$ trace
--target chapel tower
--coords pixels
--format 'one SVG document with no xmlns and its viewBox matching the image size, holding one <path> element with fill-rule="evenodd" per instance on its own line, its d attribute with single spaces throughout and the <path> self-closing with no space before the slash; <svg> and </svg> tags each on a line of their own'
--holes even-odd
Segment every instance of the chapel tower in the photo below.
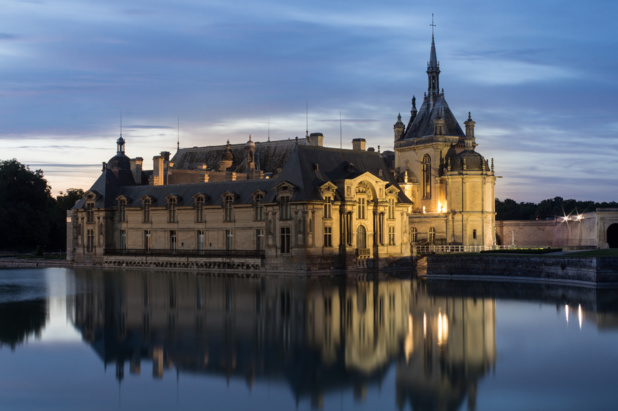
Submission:
<svg viewBox="0 0 618 411">
<path fill-rule="evenodd" d="M 420 109 L 416 109 L 416 97 L 412 98 L 411 114 L 407 126 L 402 128 L 400 117 L 394 127 L 395 167 L 400 176 L 404 190 L 414 203 L 414 210 L 410 217 L 411 239 L 416 243 L 490 246 L 495 244 L 495 223 L 494 194 L 495 178 L 492 159 L 491 164 L 475 150 L 477 145 L 474 133 L 475 123 L 470 114 L 464 123 L 465 133 L 461 128 L 445 99 L 444 89 L 439 87 L 440 66 L 437 57 L 434 35 L 432 31 L 430 58 L 427 64 L 428 87 Z"/>
</svg>

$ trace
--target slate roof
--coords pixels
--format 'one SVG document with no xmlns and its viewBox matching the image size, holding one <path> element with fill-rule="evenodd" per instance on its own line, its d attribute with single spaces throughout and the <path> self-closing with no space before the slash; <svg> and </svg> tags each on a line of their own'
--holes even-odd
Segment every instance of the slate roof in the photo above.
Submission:
<svg viewBox="0 0 618 411">
<path fill-rule="evenodd" d="M 151 197 L 153 206 L 165 206 L 167 196 L 174 195 L 178 198 L 178 206 L 194 205 L 194 195 L 200 193 L 206 196 L 205 205 L 222 205 L 223 199 L 222 195 L 227 192 L 234 194 L 236 204 L 251 204 L 253 200 L 253 193 L 257 190 L 264 192 L 264 202 L 276 202 L 276 186 L 284 181 L 297 186 L 290 201 L 299 201 L 322 200 L 318 188 L 329 180 L 336 184 L 346 179 L 354 178 L 368 172 L 379 178 L 381 172 L 382 179 L 387 182 L 387 187 L 394 185 L 400 190 L 399 202 L 410 203 L 410 201 L 402 192 L 380 153 L 300 145 L 294 145 L 281 172 L 276 178 L 218 182 L 208 182 L 185 184 L 171 184 L 158 186 L 144 185 L 136 185 L 129 170 L 105 170 L 90 190 L 100 194 L 95 204 L 96 208 L 116 206 L 116 199 L 121 195 L 127 198 L 127 206 L 140 206 L 142 198 L 147 195 Z M 75 208 L 82 208 L 85 204 L 83 199 L 76 203 Z"/>
<path fill-rule="evenodd" d="M 209 170 L 218 170 L 219 161 L 225 154 L 227 150 L 227 145 L 185 148 L 180 149 L 173 157 L 171 161 L 174 163 L 174 169 L 180 169 L 193 170 L 200 169 L 204 163 Z M 278 168 L 283 168 L 287 157 L 297 144 L 296 139 L 290 139 L 288 140 L 283 140 L 263 142 L 253 142 L 255 145 L 255 153 L 256 169 L 266 172 L 275 172 Z M 243 143 L 241 144 L 230 144 L 230 151 L 233 157 L 230 171 L 241 173 L 247 172 L 246 165 L 246 156 L 245 151 L 247 144 Z M 298 138 L 298 145 L 307 145 L 306 138 Z"/>
<path fill-rule="evenodd" d="M 444 94 L 439 94 L 435 100 L 427 96 L 424 100 L 422 105 L 413 121 L 409 123 L 400 140 L 405 140 L 430 136 L 434 136 L 434 125 L 433 120 L 439 115 L 445 119 L 444 126 L 443 135 L 465 137 L 464 133 L 450 109 L 444 97 Z"/>
</svg>

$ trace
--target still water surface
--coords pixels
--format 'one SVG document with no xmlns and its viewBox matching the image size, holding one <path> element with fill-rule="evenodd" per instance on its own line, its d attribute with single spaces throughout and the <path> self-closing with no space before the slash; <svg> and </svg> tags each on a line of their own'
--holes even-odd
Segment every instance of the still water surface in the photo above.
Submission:
<svg viewBox="0 0 618 411">
<path fill-rule="evenodd" d="M 381 281 L 264 278 L 248 279 L 186 273 L 49 269 L 0 270 L 0 410 L 106 410 L 110 409 L 255 410 L 289 409 L 360 410 L 550 410 L 617 409 L 618 399 L 618 294 L 613 291 L 537 285 L 514 285 L 430 282 L 413 279 L 388 279 Z"/>
</svg>

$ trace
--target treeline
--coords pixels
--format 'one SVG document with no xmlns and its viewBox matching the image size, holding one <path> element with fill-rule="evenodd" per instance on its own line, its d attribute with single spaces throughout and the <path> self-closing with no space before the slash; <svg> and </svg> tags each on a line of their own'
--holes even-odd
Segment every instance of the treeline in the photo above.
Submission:
<svg viewBox="0 0 618 411">
<path fill-rule="evenodd" d="M 546 199 L 537 204 L 529 202 L 522 202 L 518 203 L 514 200 L 508 198 L 503 201 L 496 198 L 495 200 L 496 220 L 538 220 L 552 219 L 558 216 L 563 216 L 580 214 L 593 211 L 598 208 L 618 208 L 618 203 L 614 201 L 601 203 L 590 201 L 580 201 L 572 199 L 565 200 L 561 197 L 555 197 L 552 199 Z"/>
<path fill-rule="evenodd" d="M 27 252 L 66 251 L 66 210 L 70 209 L 78 199 L 83 196 L 83 189 L 70 189 L 53 199 L 51 189 L 41 170 L 32 171 L 29 167 L 20 163 L 16 159 L 0 161 L 0 226 L 2 230 L 0 237 L 0 251 L 22 251 Z"/>
</svg>

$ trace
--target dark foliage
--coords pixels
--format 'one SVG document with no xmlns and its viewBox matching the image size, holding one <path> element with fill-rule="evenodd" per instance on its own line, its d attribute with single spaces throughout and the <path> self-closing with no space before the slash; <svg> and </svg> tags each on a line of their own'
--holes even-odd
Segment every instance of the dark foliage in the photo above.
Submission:
<svg viewBox="0 0 618 411">
<path fill-rule="evenodd" d="M 572 199 L 565 200 L 561 197 L 554 197 L 556 198 L 544 200 L 537 204 L 528 202 L 517 202 L 508 198 L 503 201 L 496 198 L 495 202 L 496 216 L 496 220 L 540 220 L 551 219 L 560 216 L 579 214 L 593 211 L 598 208 L 618 208 L 618 202 L 605 202 L 599 203 L 591 201 L 580 201 Z"/>
<path fill-rule="evenodd" d="M 20 163 L 16 159 L 0 161 L 0 226 L 4 230 L 0 239 L 0 250 L 16 250 L 33 252 L 38 249 L 42 251 L 63 251 L 66 247 L 66 212 L 83 194 L 83 190 L 69 189 L 66 195 L 62 195 L 55 199 L 51 196 L 51 189 L 43 175 L 43 170 L 33 171 L 27 166 Z"/>
</svg>

